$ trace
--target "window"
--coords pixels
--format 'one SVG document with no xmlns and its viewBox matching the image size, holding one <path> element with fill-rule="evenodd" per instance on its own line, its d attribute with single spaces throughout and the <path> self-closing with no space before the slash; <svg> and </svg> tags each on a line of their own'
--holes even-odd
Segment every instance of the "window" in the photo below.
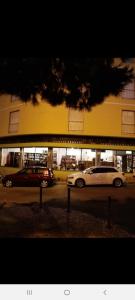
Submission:
<svg viewBox="0 0 135 300">
<path fill-rule="evenodd" d="M 135 132 L 135 111 L 122 111 L 122 133 L 125 134 L 134 134 Z"/>
<path fill-rule="evenodd" d="M 69 131 L 82 131 L 84 126 L 84 113 L 83 111 L 79 111 L 71 108 L 69 110 L 69 118 L 68 123 L 69 127 Z"/>
<path fill-rule="evenodd" d="M 44 169 L 41 168 L 37 169 L 36 173 L 37 172 L 38 174 L 42 174 L 47 175 L 49 174 L 49 170 L 48 169 Z"/>
<path fill-rule="evenodd" d="M 14 133 L 18 132 L 19 126 L 19 110 L 11 112 L 10 111 L 9 122 L 9 133 Z"/>
<path fill-rule="evenodd" d="M 119 172 L 114 168 L 104 168 L 102 172 L 105 173 Z"/>
<path fill-rule="evenodd" d="M 25 173 L 28 175 L 33 173 L 33 170 L 31 169 L 25 169 Z"/>
<path fill-rule="evenodd" d="M 131 99 L 135 99 L 135 80 L 131 81 L 133 82 L 127 84 L 124 88 L 120 94 L 121 97 L 124 98 Z"/>
<path fill-rule="evenodd" d="M 93 168 L 93 173 L 106 173 L 119 172 L 114 168 L 95 168 L 94 170 Z"/>
<path fill-rule="evenodd" d="M 94 170 L 93 168 L 93 173 L 104 173 L 104 170 L 101 168 L 95 168 Z"/>
<path fill-rule="evenodd" d="M 23 175 L 27 174 L 27 169 L 22 169 L 24 170 L 21 170 L 16 174 Z"/>
<path fill-rule="evenodd" d="M 19 97 L 14 95 L 11 95 L 11 102 L 14 102 L 19 100 Z"/>
</svg>

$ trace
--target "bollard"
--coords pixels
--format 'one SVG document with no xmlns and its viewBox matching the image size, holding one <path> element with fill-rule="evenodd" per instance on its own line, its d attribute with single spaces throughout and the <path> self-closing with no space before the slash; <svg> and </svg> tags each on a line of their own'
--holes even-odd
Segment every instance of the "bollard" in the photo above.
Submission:
<svg viewBox="0 0 135 300">
<path fill-rule="evenodd" d="M 42 197 L 42 186 L 40 186 L 40 208 L 44 207 L 43 206 Z"/>
<path fill-rule="evenodd" d="M 70 214 L 68 212 L 66 215 L 66 229 L 68 235 L 70 232 Z"/>
<path fill-rule="evenodd" d="M 112 217 L 111 213 L 112 207 L 111 208 L 112 203 L 112 200 L 110 196 L 108 198 L 108 215 L 107 224 L 107 228 L 110 229 L 112 228 L 112 219 L 111 221 Z"/>
<path fill-rule="evenodd" d="M 68 192 L 67 205 L 67 211 L 69 214 L 71 210 L 71 206 L 70 195 L 70 187 L 68 187 Z"/>
<path fill-rule="evenodd" d="M 68 187 L 67 194 L 67 207 L 66 222 L 66 229 L 68 236 L 70 232 L 70 216 L 71 208 L 70 193 L 70 187 Z"/>
</svg>

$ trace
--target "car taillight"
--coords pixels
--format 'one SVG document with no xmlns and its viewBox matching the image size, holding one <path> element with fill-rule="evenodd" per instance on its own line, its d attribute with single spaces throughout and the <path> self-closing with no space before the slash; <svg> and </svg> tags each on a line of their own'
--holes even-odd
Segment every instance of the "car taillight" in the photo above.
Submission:
<svg viewBox="0 0 135 300">
<path fill-rule="evenodd" d="M 46 176 L 50 175 L 49 174 L 47 169 L 45 172 L 44 170 L 44 175 Z"/>
</svg>

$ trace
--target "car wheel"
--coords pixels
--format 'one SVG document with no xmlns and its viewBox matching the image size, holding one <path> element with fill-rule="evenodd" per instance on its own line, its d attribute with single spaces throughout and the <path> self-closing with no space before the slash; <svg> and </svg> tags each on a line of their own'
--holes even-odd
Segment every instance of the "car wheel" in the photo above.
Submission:
<svg viewBox="0 0 135 300">
<path fill-rule="evenodd" d="M 81 179 L 77 179 L 75 184 L 78 188 L 82 188 L 86 185 L 85 184 L 84 180 L 80 178 Z"/>
<path fill-rule="evenodd" d="M 48 182 L 46 180 L 42 180 L 41 185 L 41 187 L 45 188 L 48 187 Z"/>
<path fill-rule="evenodd" d="M 121 187 L 123 184 L 122 180 L 120 178 L 116 178 L 113 183 L 114 187 Z"/>
<path fill-rule="evenodd" d="M 7 180 L 5 183 L 5 187 L 8 187 L 9 188 L 13 186 L 12 180 Z"/>
</svg>

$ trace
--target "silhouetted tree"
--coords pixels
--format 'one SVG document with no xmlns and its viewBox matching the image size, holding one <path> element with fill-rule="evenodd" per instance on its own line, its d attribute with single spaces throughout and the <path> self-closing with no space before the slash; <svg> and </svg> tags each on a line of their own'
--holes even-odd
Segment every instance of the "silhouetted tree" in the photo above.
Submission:
<svg viewBox="0 0 135 300">
<path fill-rule="evenodd" d="M 52 105 L 57 105 L 65 103 L 67 107 L 75 107 L 79 109 L 90 109 L 91 107 L 104 101 L 105 97 L 111 94 L 116 96 L 122 90 L 124 86 L 134 78 L 133 71 L 129 66 L 123 65 L 122 61 L 118 66 L 114 65 L 114 58 L 72 58 L 68 57 L 50 58 L 36 58 L 30 57 L 28 58 L 0 58 L 0 94 L 9 94 L 18 96 L 23 101 L 32 101 L 35 105 L 37 102 L 37 95 L 40 94 L 43 100 L 47 101 Z"/>
</svg>

